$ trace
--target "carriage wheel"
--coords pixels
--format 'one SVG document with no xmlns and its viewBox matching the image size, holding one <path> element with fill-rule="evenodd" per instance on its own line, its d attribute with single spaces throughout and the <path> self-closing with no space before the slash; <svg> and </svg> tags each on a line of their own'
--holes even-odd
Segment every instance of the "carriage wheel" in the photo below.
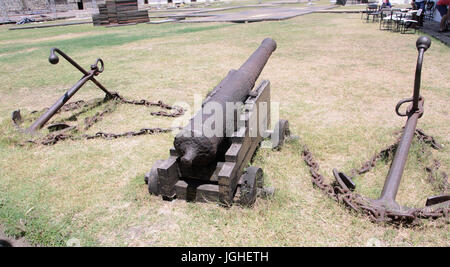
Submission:
<svg viewBox="0 0 450 267">
<path fill-rule="evenodd" d="M 240 196 L 239 201 L 241 205 L 247 207 L 251 207 L 255 203 L 257 194 L 257 189 L 259 185 L 262 185 L 263 175 L 263 170 L 258 167 L 251 166 L 247 168 L 245 173 L 243 174 L 241 187 L 240 188 Z"/>
<path fill-rule="evenodd" d="M 158 168 L 163 161 L 164 160 L 159 160 L 155 162 L 155 163 L 150 171 L 151 172 L 146 173 L 145 176 L 144 180 L 148 186 L 149 193 L 155 195 L 159 195 L 158 178 L 157 168 Z"/>
</svg>

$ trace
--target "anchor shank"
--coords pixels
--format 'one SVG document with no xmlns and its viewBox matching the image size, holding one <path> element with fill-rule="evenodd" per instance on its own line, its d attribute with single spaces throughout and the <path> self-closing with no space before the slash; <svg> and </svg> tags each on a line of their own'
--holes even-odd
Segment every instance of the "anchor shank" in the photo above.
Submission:
<svg viewBox="0 0 450 267">
<path fill-rule="evenodd" d="M 31 134 L 40 129 L 50 118 L 54 116 L 57 111 L 90 79 L 92 80 L 94 75 L 95 75 L 95 70 L 91 70 L 74 85 L 62 96 L 38 119 L 28 128 L 27 128 L 26 132 Z"/>
<path fill-rule="evenodd" d="M 420 115 L 418 112 L 415 112 L 410 115 L 407 120 L 403 134 L 400 142 L 397 148 L 393 161 L 388 174 L 379 200 L 389 203 L 395 202 L 395 198 L 397 194 L 400 183 L 406 162 L 411 144 L 417 124 L 418 119 Z"/>
</svg>

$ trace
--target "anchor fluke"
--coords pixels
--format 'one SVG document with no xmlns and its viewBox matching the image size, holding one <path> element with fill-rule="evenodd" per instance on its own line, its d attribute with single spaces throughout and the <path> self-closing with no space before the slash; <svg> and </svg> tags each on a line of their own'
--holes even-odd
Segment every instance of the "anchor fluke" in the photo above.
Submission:
<svg viewBox="0 0 450 267">
<path fill-rule="evenodd" d="M 432 196 L 431 196 L 427 198 L 425 206 L 430 206 L 446 202 L 450 201 L 450 194 L 442 194 L 444 195 Z"/>
<path fill-rule="evenodd" d="M 341 187 L 348 190 L 352 191 L 356 188 L 356 184 L 354 183 L 352 179 L 342 172 L 339 172 L 335 167 L 333 170 L 333 174 L 336 180 Z"/>
</svg>

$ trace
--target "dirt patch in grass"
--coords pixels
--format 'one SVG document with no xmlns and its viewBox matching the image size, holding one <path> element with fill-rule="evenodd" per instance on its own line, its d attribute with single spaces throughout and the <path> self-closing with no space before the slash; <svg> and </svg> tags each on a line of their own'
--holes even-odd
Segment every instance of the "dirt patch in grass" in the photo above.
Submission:
<svg viewBox="0 0 450 267">
<path fill-rule="evenodd" d="M 13 238 L 9 236 L 8 236 L 4 233 L 3 228 L 4 227 L 0 226 L 0 247 L 10 247 L 8 246 L 17 247 L 30 247 L 31 245 L 23 238 Z"/>
</svg>

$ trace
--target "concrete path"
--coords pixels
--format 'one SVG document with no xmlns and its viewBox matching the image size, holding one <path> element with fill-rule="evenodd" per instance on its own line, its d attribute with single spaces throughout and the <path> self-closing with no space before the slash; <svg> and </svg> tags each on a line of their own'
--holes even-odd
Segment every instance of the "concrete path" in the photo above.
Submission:
<svg viewBox="0 0 450 267">
<path fill-rule="evenodd" d="M 149 10 L 149 18 L 177 18 L 185 16 L 186 17 L 203 17 L 212 16 L 205 13 L 210 13 L 237 9 L 248 8 L 255 8 L 274 7 L 278 7 L 282 5 L 307 3 L 309 0 L 294 0 L 296 1 L 273 2 L 253 5 L 255 4 L 244 5 L 225 7 L 211 8 L 189 9 L 184 8 L 177 10 L 170 11 L 176 14 L 157 15 L 161 12 L 165 13 L 170 10 Z M 312 1 L 318 1 L 314 0 Z"/>
<path fill-rule="evenodd" d="M 231 13 L 215 14 L 210 14 L 206 17 L 191 19 L 180 21 L 182 23 L 190 23 L 213 22 L 234 22 L 238 23 L 251 22 L 267 21 L 276 20 L 284 20 L 292 18 L 298 16 L 315 12 L 320 10 L 324 10 L 329 9 L 336 7 L 335 5 L 319 6 L 311 5 L 313 6 L 297 7 L 270 7 L 258 8 L 250 10 L 241 11 Z M 192 17 L 191 15 L 186 17 Z"/>
<path fill-rule="evenodd" d="M 439 22 L 431 21 L 425 21 L 423 27 L 418 30 L 434 37 L 442 42 L 448 46 L 450 46 L 450 31 L 444 32 L 442 33 L 438 32 L 440 23 Z"/>
</svg>

